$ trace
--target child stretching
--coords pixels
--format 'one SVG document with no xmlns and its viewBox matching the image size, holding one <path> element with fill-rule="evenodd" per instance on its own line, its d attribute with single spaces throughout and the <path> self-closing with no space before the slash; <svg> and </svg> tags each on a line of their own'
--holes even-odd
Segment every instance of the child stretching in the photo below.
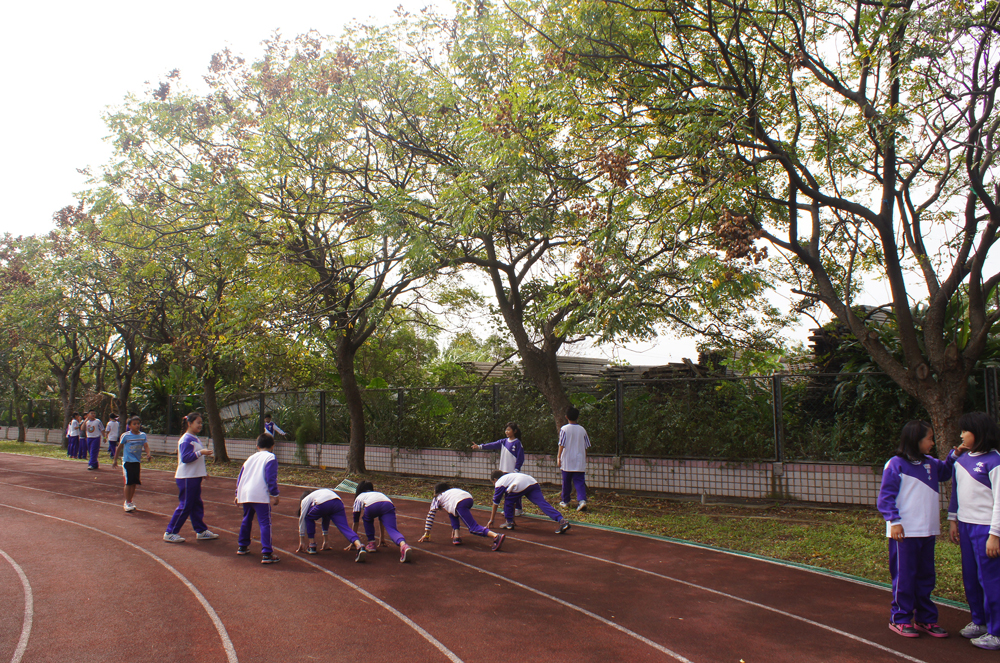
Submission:
<svg viewBox="0 0 1000 663">
<path fill-rule="evenodd" d="M 271 451 L 274 445 L 274 439 L 265 432 L 257 438 L 258 451 L 245 460 L 237 479 L 235 503 L 243 506 L 243 517 L 239 534 L 237 555 L 248 555 L 254 516 L 259 523 L 262 555 L 261 564 L 278 563 L 281 559 L 273 555 L 271 535 L 271 507 L 279 504 L 279 491 L 277 483 L 278 464 L 275 456 Z"/>
<path fill-rule="evenodd" d="M 204 506 L 201 496 L 201 481 L 208 478 L 205 457 L 213 455 L 212 451 L 203 447 L 198 437 L 203 425 L 202 415 L 193 411 L 181 420 L 186 431 L 178 441 L 178 467 L 175 473 L 175 479 L 179 492 L 179 503 L 167 527 L 163 540 L 170 543 L 182 543 L 186 540 L 177 534 L 189 517 L 199 540 L 208 540 L 216 539 L 220 537 L 208 530 L 203 520 Z"/>
<path fill-rule="evenodd" d="M 319 551 L 328 549 L 327 536 L 331 519 L 344 537 L 352 544 L 348 548 L 354 547 L 357 551 L 355 562 L 361 563 L 365 561 L 367 553 L 359 538 L 348 524 L 342 500 L 332 489 L 306 490 L 302 495 L 298 512 L 300 544 L 295 552 L 318 553 L 315 541 L 315 520 L 322 518 L 322 527 L 323 541 Z"/>
<path fill-rule="evenodd" d="M 1000 454 L 997 450 L 1000 439 L 1000 428 L 986 413 L 974 412 L 963 415 L 959 421 L 962 444 L 949 455 L 955 459 L 955 482 L 948 514 L 950 541 L 960 544 L 961 552 L 963 581 L 972 621 L 959 632 L 977 647 L 992 650 L 1000 650 L 1000 537 Z"/>
<path fill-rule="evenodd" d="M 545 498 L 537 481 L 529 475 L 517 472 L 507 473 L 497 470 L 492 475 L 495 487 L 495 491 L 490 519 L 486 526 L 491 527 L 502 499 L 504 506 L 503 511 L 505 518 L 504 529 L 514 529 L 515 525 L 513 518 L 515 514 L 514 506 L 522 497 L 526 497 L 533 503 L 546 515 L 559 524 L 556 534 L 563 534 L 569 530 L 570 524 Z"/>
<path fill-rule="evenodd" d="M 499 449 L 500 453 L 499 465 L 498 469 L 504 473 L 519 472 L 524 462 L 524 453 L 523 446 L 520 440 L 521 431 L 515 422 L 510 422 L 506 425 L 505 432 L 506 438 L 481 445 L 473 444 L 472 449 L 490 450 Z M 518 497 L 515 507 L 514 516 L 522 516 L 522 499 Z"/>
<path fill-rule="evenodd" d="M 884 468 L 877 507 L 886 521 L 893 600 L 891 605 L 890 630 L 905 637 L 918 637 L 921 631 L 937 638 L 948 637 L 949 633 L 938 625 L 938 609 L 931 599 L 936 579 L 934 553 L 936 536 L 940 533 L 940 506 L 939 483 L 951 479 L 955 459 L 950 458 L 947 463 L 929 455 L 934 445 L 934 433 L 929 423 L 914 420 L 903 427 L 896 455 L 887 462 Z"/>
<path fill-rule="evenodd" d="M 374 491 L 374 487 L 371 481 L 363 481 L 358 484 L 353 508 L 354 524 L 353 532 L 357 532 L 359 520 L 363 520 L 365 531 L 368 541 L 366 548 L 367 552 L 372 553 L 377 552 L 378 547 L 384 544 L 386 532 L 394 543 L 400 547 L 400 562 L 408 562 L 411 548 L 397 528 L 395 507 L 389 498 L 382 493 Z M 380 530 L 378 542 L 375 541 L 374 524 L 374 518 L 379 518 Z"/>
<path fill-rule="evenodd" d="M 132 501 L 136 490 L 136 486 L 141 485 L 140 477 L 141 455 L 145 451 L 147 460 L 151 460 L 151 452 L 145 434 L 140 431 L 141 421 L 138 416 L 133 416 L 128 420 L 129 431 L 122 435 L 120 442 L 113 457 L 113 466 L 117 466 L 118 455 L 123 455 L 124 493 L 124 510 L 129 513 L 137 508 Z"/>
<path fill-rule="evenodd" d="M 459 535 L 460 520 L 464 522 L 470 533 L 478 536 L 489 537 L 493 538 L 492 551 L 499 551 L 506 535 L 497 533 L 479 525 L 472 515 L 471 510 L 473 503 L 473 497 L 467 492 L 456 488 L 452 488 L 446 483 L 440 483 L 435 486 L 435 496 L 431 504 L 425 523 L 425 532 L 418 542 L 431 541 L 431 527 L 432 529 L 437 509 L 444 509 L 449 515 L 452 528 L 452 544 L 461 545 L 462 541 Z"/>
</svg>

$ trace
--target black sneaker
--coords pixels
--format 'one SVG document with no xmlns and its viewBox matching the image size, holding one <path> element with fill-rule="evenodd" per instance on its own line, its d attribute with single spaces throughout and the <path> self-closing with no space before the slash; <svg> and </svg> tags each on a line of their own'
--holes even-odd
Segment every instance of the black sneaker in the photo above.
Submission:
<svg viewBox="0 0 1000 663">
<path fill-rule="evenodd" d="M 236 552 L 237 555 L 247 555 L 249 554 L 249 550 L 248 546 L 239 546 L 237 551 Z"/>
<path fill-rule="evenodd" d="M 307 550 L 307 554 L 313 555 L 317 554 L 317 546 L 314 542 L 313 544 L 309 544 Z"/>
<path fill-rule="evenodd" d="M 567 532 L 570 528 L 570 523 L 564 519 L 559 525 L 559 526 L 555 533 L 559 534 L 563 534 Z"/>
<path fill-rule="evenodd" d="M 506 537 L 507 536 L 503 534 L 499 534 L 494 540 L 491 547 L 492 551 L 499 551 Z"/>
<path fill-rule="evenodd" d="M 280 562 L 280 558 L 276 557 L 271 553 L 263 553 L 261 563 L 264 564 L 272 564 Z"/>
<path fill-rule="evenodd" d="M 890 623 L 889 626 L 890 630 L 904 637 L 913 638 L 919 637 L 919 632 L 910 624 L 904 624 Z"/>
</svg>

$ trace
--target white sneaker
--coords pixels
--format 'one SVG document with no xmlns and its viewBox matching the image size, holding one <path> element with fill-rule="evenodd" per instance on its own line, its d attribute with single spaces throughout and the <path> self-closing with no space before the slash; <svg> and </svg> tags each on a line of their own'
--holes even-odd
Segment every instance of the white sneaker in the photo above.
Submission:
<svg viewBox="0 0 1000 663">
<path fill-rule="evenodd" d="M 565 502 L 560 501 L 558 505 L 561 508 L 568 508 L 568 504 Z"/>
<path fill-rule="evenodd" d="M 218 539 L 220 536 L 214 533 L 209 530 L 205 530 L 205 531 L 197 533 L 196 538 L 198 540 L 211 540 Z"/>
<path fill-rule="evenodd" d="M 587 502 L 585 501 L 581 501 L 576 509 L 577 512 L 581 512 L 586 510 L 587 508 Z"/>
<path fill-rule="evenodd" d="M 123 507 L 125 512 L 131 512 L 135 510 L 136 508 L 134 504 L 130 502 L 126 502 Z"/>
<path fill-rule="evenodd" d="M 990 650 L 1000 650 L 1000 638 L 994 635 L 987 633 L 971 640 L 971 644 L 979 648 Z"/>
<path fill-rule="evenodd" d="M 515 509 L 514 513 L 515 517 L 518 517 L 523 515 L 523 510 L 521 509 Z"/>
<path fill-rule="evenodd" d="M 979 637 L 987 633 L 987 625 L 979 625 L 971 622 L 960 630 L 960 635 L 970 639 Z"/>
<path fill-rule="evenodd" d="M 181 543 L 185 542 L 185 539 L 177 534 L 171 533 L 165 533 L 163 537 L 163 541 L 170 543 Z"/>
</svg>

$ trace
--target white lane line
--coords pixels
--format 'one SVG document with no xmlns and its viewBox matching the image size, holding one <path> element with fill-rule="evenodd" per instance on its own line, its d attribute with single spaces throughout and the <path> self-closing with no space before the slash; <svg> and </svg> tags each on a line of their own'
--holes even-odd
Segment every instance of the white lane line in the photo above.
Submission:
<svg viewBox="0 0 1000 663">
<path fill-rule="evenodd" d="M 453 663 L 463 663 L 463 661 L 442 643 L 406 615 L 361 587 L 313 562 L 287 550 L 275 547 L 279 551 L 292 556 L 334 577 L 384 608 L 418 633 Z M 107 506 L 118 506 L 101 500 L 76 496 L 43 489 L 0 482 L 0 485 L 7 485 L 71 498 L 86 501 L 94 502 Z M 154 554 L 140 547 L 110 533 L 102 532 L 142 550 L 156 559 L 169 568 L 185 582 L 187 582 L 179 573 Z M 223 528 L 214 527 L 215 530 L 235 535 L 237 532 Z M 0 503 L 0 506 L 32 513 L 26 510 Z M 143 512 L 168 517 L 166 514 L 147 510 Z M 189 588 L 200 596 L 195 587 L 188 582 Z M 72 522 L 51 516 L 45 516 L 65 522 Z M 71 523 L 90 529 L 97 529 L 77 523 Z M 202 603 L 211 609 L 206 600 Z M 231 660 L 235 663 L 235 652 Z"/>
<path fill-rule="evenodd" d="M 796 620 L 873 647 L 913 663 L 925 663 L 924 661 L 864 638 L 780 609 L 688 581 L 654 572 L 638 567 L 572 550 L 508 535 L 512 540 L 558 551 L 605 563 L 662 579 L 723 597 Z M 421 518 L 403 515 L 402 517 L 417 520 L 422 520 Z"/>
<path fill-rule="evenodd" d="M 683 663 L 692 663 L 692 661 L 677 653 L 635 632 L 574 604 L 504 576 L 464 562 L 421 548 L 415 548 L 422 552 L 466 567 L 473 570 L 501 580 L 548 599 L 573 610 L 577 611 L 644 643 L 653 648 Z"/>
<path fill-rule="evenodd" d="M 33 621 L 33 596 L 31 587 L 27 577 L 22 568 L 4 551 L 0 549 L 0 556 L 3 556 L 11 565 L 19 576 L 22 584 L 25 600 L 25 605 L 23 623 L 21 634 L 17 646 L 11 659 L 11 663 L 19 663 L 21 660 L 27 647 Z"/>
<path fill-rule="evenodd" d="M 152 558 L 177 577 L 192 593 L 201 604 L 215 626 L 224 647 L 229 663 L 239 663 L 234 647 L 222 622 L 218 615 L 207 600 L 195 586 L 182 574 L 178 570 L 154 553 L 117 535 L 86 525 L 43 513 L 28 510 L 6 504 L 0 503 L 0 507 L 6 508 L 33 515 L 47 518 L 90 530 L 109 537 L 136 549 Z"/>
</svg>

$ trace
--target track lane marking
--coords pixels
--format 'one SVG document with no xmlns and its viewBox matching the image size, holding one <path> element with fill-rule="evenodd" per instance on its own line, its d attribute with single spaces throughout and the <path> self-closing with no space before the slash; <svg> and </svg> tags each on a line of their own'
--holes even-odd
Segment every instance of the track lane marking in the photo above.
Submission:
<svg viewBox="0 0 1000 663">
<path fill-rule="evenodd" d="M 17 507 L 0 502 L 0 507 L 47 518 L 90 530 L 117 540 L 144 553 L 156 561 L 178 578 L 192 593 L 203 607 L 214 625 L 219 635 L 229 663 L 239 663 L 233 644 L 230 639 L 224 625 L 218 615 L 204 596 L 189 580 L 174 567 L 154 553 L 136 544 L 116 535 L 94 527 L 43 513 Z"/>
<path fill-rule="evenodd" d="M 428 632 L 404 614 L 376 596 L 345 578 L 321 566 L 286 549 L 275 547 L 274 549 L 301 561 L 335 578 L 384 608 L 418 633 L 453 663 L 465 663 L 460 658 Z M 197 589 L 166 562 L 150 551 L 117 536 L 92 527 L 53 516 L 38 513 L 50 518 L 100 532 L 126 543 L 146 553 L 167 567 L 186 583 L 193 592 L 203 600 L 203 605 L 211 607 Z M 100 504 L 107 506 L 117 506 L 116 504 L 92 498 L 78 496 L 32 487 L 0 482 L 0 485 L 7 485 Z M 28 513 L 36 513 L 28 510 L 1 503 L 0 506 Z M 215 527 L 216 530 L 237 536 L 238 533 L 225 528 Z M 146 510 L 145 513 L 149 513 L 167 518 L 169 514 Z M 234 653 L 230 663 L 237 663 Z M 224 629 L 220 620 L 218 625 Z"/>
<path fill-rule="evenodd" d="M 21 581 L 25 598 L 25 605 L 23 623 L 20 637 L 10 663 L 20 663 L 27 647 L 33 622 L 33 595 L 31 587 L 27 577 L 22 568 L 4 551 L 0 549 L 0 556 L 4 557 L 11 565 L 18 575 Z"/>
</svg>

